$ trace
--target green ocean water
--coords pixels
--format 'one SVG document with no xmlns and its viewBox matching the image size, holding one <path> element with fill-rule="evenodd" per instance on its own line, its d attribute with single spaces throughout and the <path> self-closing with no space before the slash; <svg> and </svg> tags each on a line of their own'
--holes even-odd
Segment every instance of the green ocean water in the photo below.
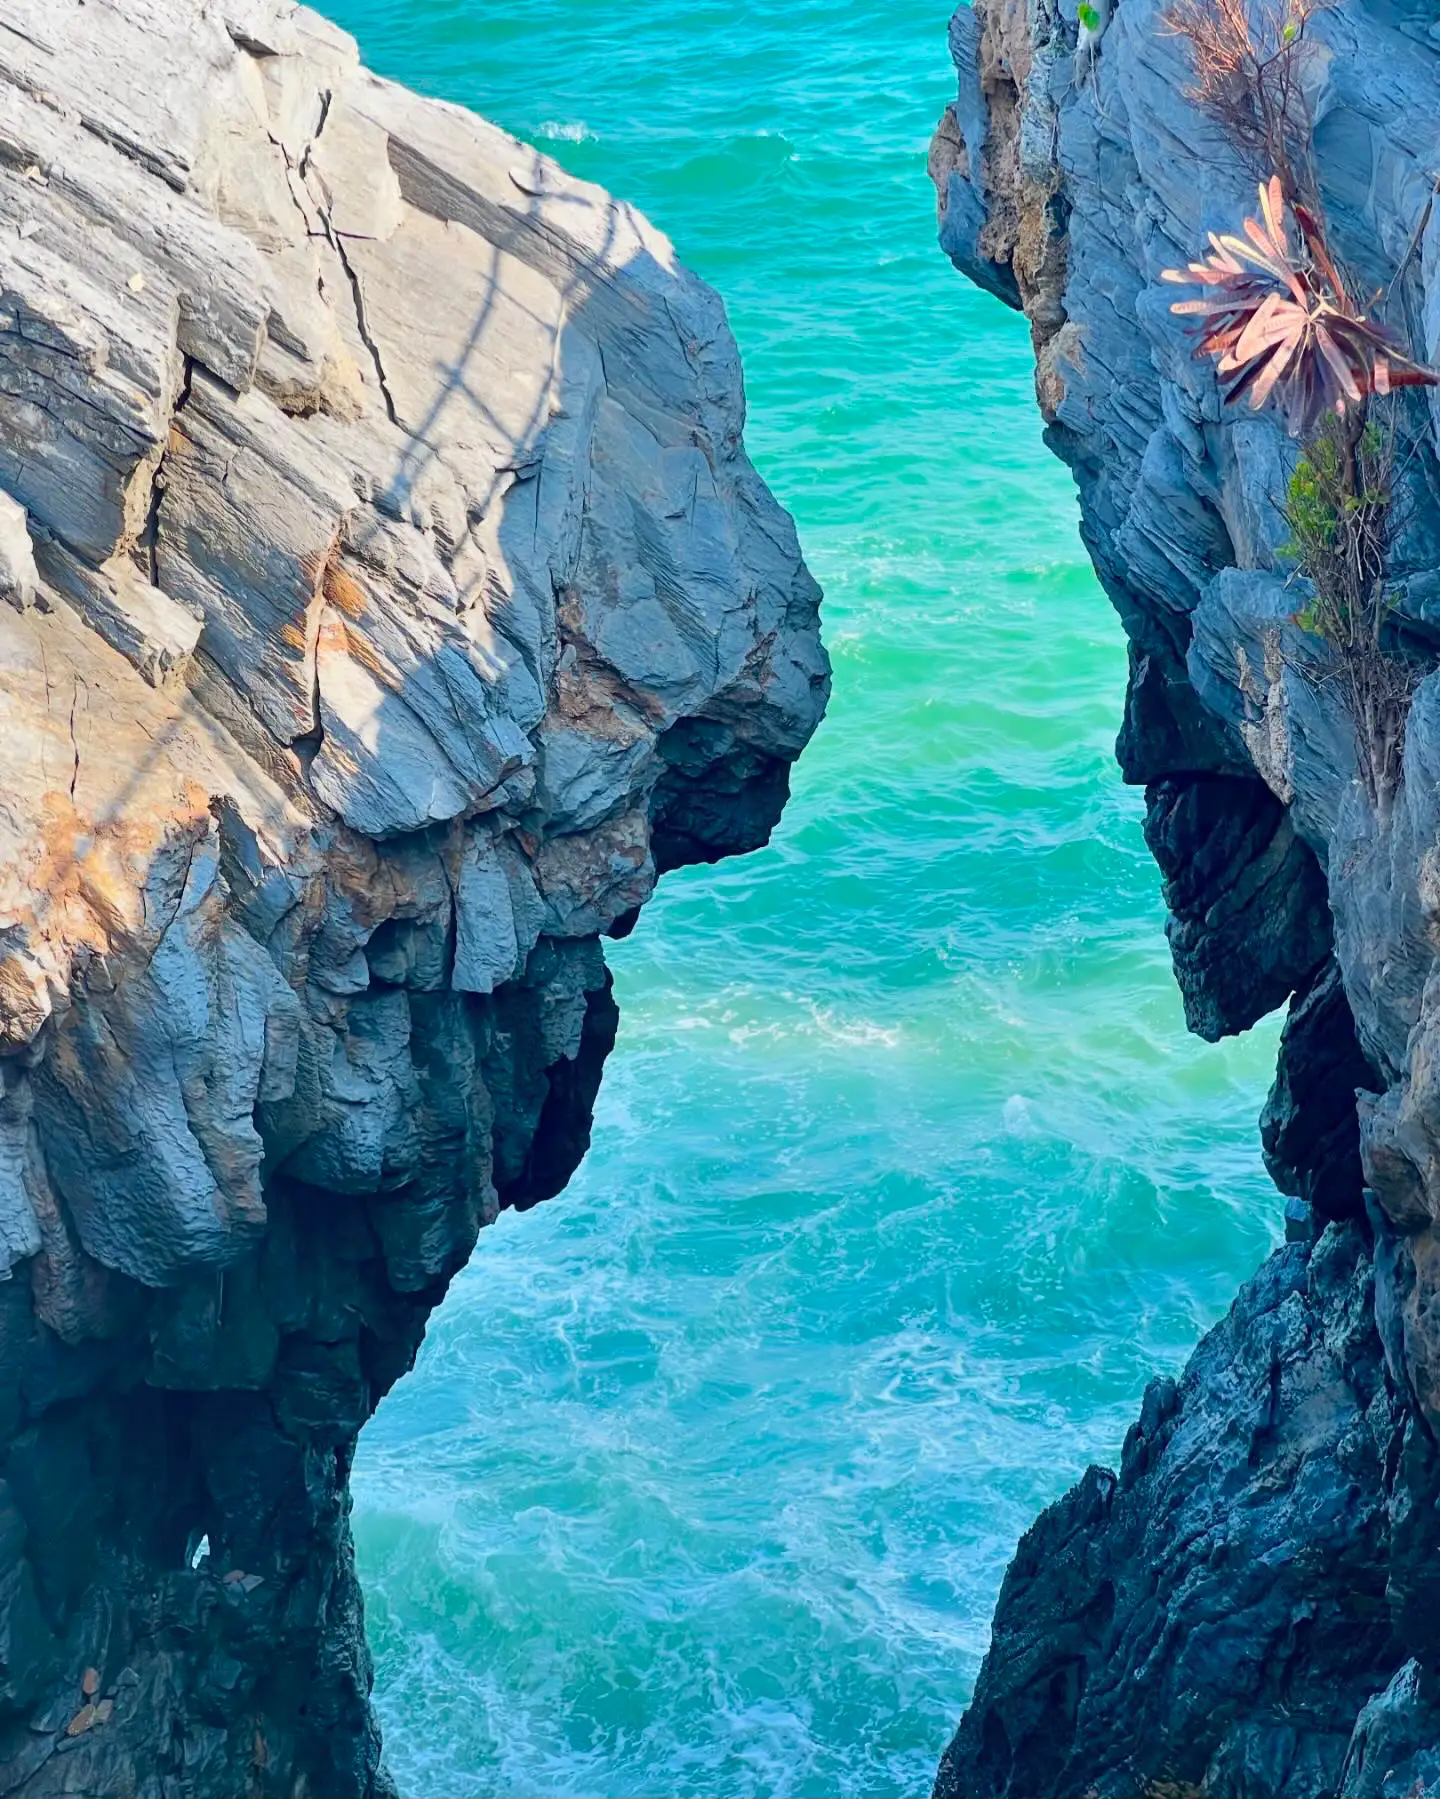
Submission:
<svg viewBox="0 0 1440 1799">
<path fill-rule="evenodd" d="M 1187 1040 L 1167 961 L 1156 875 L 1111 755 L 1125 677 L 1121 633 L 1079 547 L 1070 478 L 1041 446 L 1024 324 L 955 275 L 937 252 L 924 148 L 951 85 L 941 0 L 327 0 L 379 71 L 478 109 L 644 208 L 725 297 L 747 368 L 752 456 L 796 519 L 825 600 L 835 697 L 771 849 L 743 861 L 669 877 L 632 938 L 612 950 L 623 1016 L 588 1161 L 565 1197 L 489 1231 L 434 1323 L 419 1365 L 365 1432 L 356 1473 L 356 1528 L 391 1767 L 410 1795 L 922 1794 L 974 1678 L 1000 1576 L 1021 1530 L 1092 1459 L 1113 1460 L 1147 1377 L 1176 1366 L 1275 1238 L 1280 1204 L 1261 1173 L 1254 1122 L 1274 1058 L 1274 1026 L 1217 1049 Z"/>
</svg>

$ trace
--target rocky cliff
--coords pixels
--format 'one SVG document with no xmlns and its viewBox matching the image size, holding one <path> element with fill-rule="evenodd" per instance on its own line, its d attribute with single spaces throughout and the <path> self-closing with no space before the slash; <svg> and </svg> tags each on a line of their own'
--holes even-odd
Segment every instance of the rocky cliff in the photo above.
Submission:
<svg viewBox="0 0 1440 1799">
<path fill-rule="evenodd" d="M 626 932 L 664 869 L 762 844 L 828 692 L 817 599 L 790 526 L 743 454 L 741 373 L 720 304 L 641 217 L 473 116 L 370 77 L 346 36 L 285 0 L 0 0 L 0 1791 L 9 1794 L 367 1794 L 386 1791 L 349 1533 L 347 1477 L 359 1428 L 413 1359 L 429 1314 L 489 1220 L 557 1193 L 581 1157 L 616 1014 L 599 939 Z"/>
<path fill-rule="evenodd" d="M 1074 0 L 975 0 L 950 27 L 960 87 L 931 149 L 943 247 L 963 272 L 1029 317 L 1049 442 L 1076 475 L 1085 542 L 1130 641 L 1130 684 L 1118 751 L 1125 778 L 1146 788 L 1146 834 L 1163 876 L 1175 966 L 1191 1028 L 1213 1040 L 1290 1001 L 1276 1082 L 1261 1124 L 1266 1158 L 1287 1205 L 1289 1243 L 1262 1268 L 1177 1380 L 1152 1384 L 1116 1472 L 1095 1469 L 1031 1529 L 1008 1572 L 975 1696 L 939 1771 L 940 1795 L 1394 1795 L 1440 1791 L 1440 763 L 1440 673 L 1426 675 L 1412 702 L 1400 790 L 1388 804 L 1367 799 L 1343 697 L 1295 619 L 1278 508 L 1297 451 L 1274 418 L 1221 407 L 1212 363 L 1199 360 L 1157 277 L 1254 212 L 1255 172 L 1194 100 L 1189 46 L 1158 0 L 1098 0 L 1080 21 Z M 1388 290 L 1388 317 L 1423 357 L 1440 354 L 1440 30 L 1433 0 L 1343 0 L 1312 19 L 1303 88 L 1329 233 L 1362 293 Z M 1419 399 L 1401 407 L 1393 627 L 1421 671 L 1440 667 L 1440 407 Z"/>
</svg>

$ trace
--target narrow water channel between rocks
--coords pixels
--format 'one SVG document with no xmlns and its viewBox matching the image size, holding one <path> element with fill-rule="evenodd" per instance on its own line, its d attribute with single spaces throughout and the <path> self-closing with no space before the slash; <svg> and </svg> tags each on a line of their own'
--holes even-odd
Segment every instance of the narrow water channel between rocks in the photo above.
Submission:
<svg viewBox="0 0 1440 1799">
<path fill-rule="evenodd" d="M 1111 753 L 1125 680 L 1122 635 L 1080 549 L 1068 474 L 1042 448 L 1024 323 L 962 282 L 935 249 L 926 139 L 952 87 L 942 0 L 327 0 L 378 71 L 473 106 L 644 209 L 725 297 L 748 369 L 751 455 L 796 520 L 826 600 L 835 698 L 772 847 L 743 861 L 668 877 L 632 939 L 611 949 L 623 1019 L 586 1165 L 562 1199 L 489 1230 L 434 1322 L 418 1367 L 365 1432 L 355 1479 L 356 1528 L 390 1762 L 404 1792 L 426 1794 L 908 1794 L 927 1790 L 981 1654 L 995 1593 L 1018 1534 L 1092 1459 L 1113 1460 L 1148 1375 L 1175 1366 L 1275 1238 L 1281 1207 L 1260 1166 L 1255 1120 L 1273 1064 L 1274 1027 L 1216 1049 L 1187 1040 L 1170 975 L 1155 874 Z"/>
</svg>

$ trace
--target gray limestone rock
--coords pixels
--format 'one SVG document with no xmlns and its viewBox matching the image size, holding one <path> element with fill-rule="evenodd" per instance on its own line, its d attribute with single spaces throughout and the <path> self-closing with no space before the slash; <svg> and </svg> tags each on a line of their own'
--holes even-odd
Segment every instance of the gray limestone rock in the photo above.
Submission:
<svg viewBox="0 0 1440 1799">
<path fill-rule="evenodd" d="M 417 98 L 365 72 L 348 37 L 291 0 L 0 0 L 0 1049 L 0 1793 L 386 1794 L 350 1540 L 348 1478 L 357 1431 L 414 1358 L 430 1312 L 498 1210 L 551 1198 L 579 1163 L 617 1017 L 599 939 L 631 924 L 662 869 L 765 842 L 829 692 L 817 602 L 791 526 L 745 458 L 739 361 L 719 303 L 639 214 L 460 109 Z"/>
<path fill-rule="evenodd" d="M 29 536 L 24 508 L 7 494 L 0 494 L 0 597 L 19 611 L 25 611 L 33 604 L 39 579 L 32 544 Z"/>
<path fill-rule="evenodd" d="M 1152 1382 L 1115 1474 L 1095 1468 L 1023 1538 L 1002 1590 L 992 1643 L 969 1711 L 941 1766 L 936 1791 L 969 1799 L 1194 1791 L 1231 1796 L 1335 1792 L 1356 1715 L 1389 1668 L 1395 1647 L 1385 1601 L 1385 1463 L 1397 1454 L 1404 1415 L 1388 1391 L 1370 1294 L 1371 1266 L 1361 1227 L 1332 1225 L 1313 1248 L 1292 1245 L 1274 1254 L 1196 1351 L 1181 1379 Z"/>
<path fill-rule="evenodd" d="M 1243 1029 L 1291 998 L 1276 1083 L 1261 1122 L 1267 1164 L 1286 1194 L 1289 1247 L 1244 1289 L 1229 1320 L 1199 1346 L 1174 1394 L 1152 1390 L 1117 1477 L 1097 1471 L 1039 1521 L 1011 1567 L 972 1705 L 941 1766 L 937 1792 L 1284 1795 L 1431 1791 L 1440 1733 L 1430 1688 L 1440 1671 L 1436 1431 L 1440 1426 L 1440 1089 L 1433 1070 L 1440 991 L 1440 724 L 1435 596 L 1440 592 L 1440 411 L 1432 398 L 1400 402 L 1392 631 L 1423 677 L 1410 710 L 1400 791 L 1377 807 L 1358 779 L 1357 731 L 1328 650 L 1296 622 L 1307 596 L 1288 571 L 1282 501 L 1296 452 L 1276 417 L 1222 406 L 1211 359 L 1196 356 L 1159 277 L 1254 210 L 1256 172 L 1194 102 L 1186 37 L 1167 24 L 1165 0 L 1128 0 L 1103 12 L 1098 36 L 1067 0 L 975 0 L 950 28 L 959 86 L 931 152 L 943 249 L 966 275 L 1027 313 L 1048 440 L 1076 474 L 1084 540 L 1130 639 L 1130 688 L 1118 752 L 1127 779 L 1147 784 L 1147 838 L 1164 875 L 1170 939 L 1190 1026 L 1208 1038 Z M 1423 356 L 1440 351 L 1440 211 L 1433 203 L 1440 93 L 1440 40 L 1422 0 L 1338 0 L 1311 19 L 1305 89 L 1328 234 L 1362 292 L 1393 288 L 1388 316 Z"/>
<path fill-rule="evenodd" d="M 1413 1659 L 1397 1672 L 1386 1687 L 1367 1701 L 1356 1722 L 1338 1788 L 1341 1799 L 1402 1799 L 1440 1789 L 1440 1706 L 1432 1677 Z"/>
</svg>

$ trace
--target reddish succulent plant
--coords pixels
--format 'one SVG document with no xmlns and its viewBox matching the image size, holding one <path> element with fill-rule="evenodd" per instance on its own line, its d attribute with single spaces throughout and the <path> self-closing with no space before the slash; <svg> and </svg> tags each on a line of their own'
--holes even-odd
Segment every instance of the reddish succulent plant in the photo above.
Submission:
<svg viewBox="0 0 1440 1799">
<path fill-rule="evenodd" d="M 1293 250 L 1287 233 L 1284 197 L 1278 176 L 1259 189 L 1262 220 L 1246 218 L 1243 236 L 1210 233 L 1211 255 L 1184 268 L 1163 271 L 1162 280 L 1210 288 L 1207 298 L 1175 302 L 1171 311 L 1204 321 L 1196 356 L 1214 355 L 1227 403 L 1247 396 L 1256 412 L 1273 399 L 1286 416 L 1291 435 L 1310 436 L 1327 411 L 1342 416 L 1373 394 L 1382 396 L 1401 386 L 1440 385 L 1440 376 L 1408 356 L 1388 328 L 1364 315 L 1351 299 L 1327 249 L 1319 222 L 1302 206 L 1294 209 L 1301 240 Z"/>
</svg>

